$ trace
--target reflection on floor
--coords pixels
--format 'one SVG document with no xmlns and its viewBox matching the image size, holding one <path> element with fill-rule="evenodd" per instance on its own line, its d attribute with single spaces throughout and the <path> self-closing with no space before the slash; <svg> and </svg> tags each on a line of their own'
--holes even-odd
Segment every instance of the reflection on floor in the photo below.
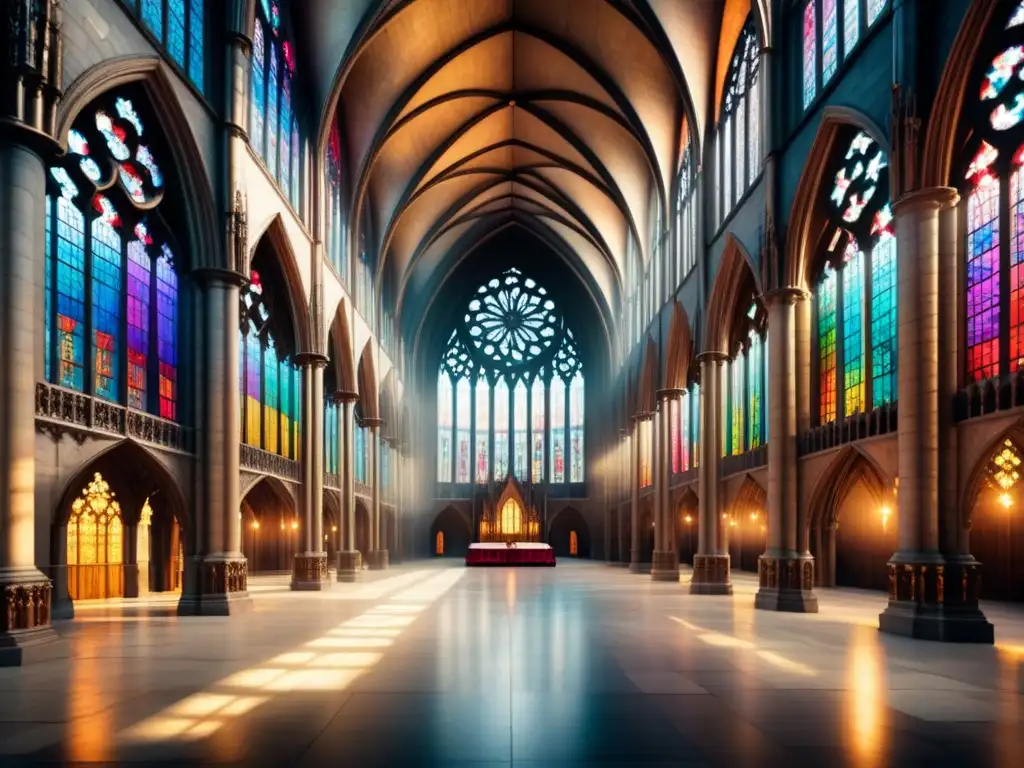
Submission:
<svg viewBox="0 0 1024 768">
<path fill-rule="evenodd" d="M 232 619 L 174 617 L 173 604 L 156 600 L 149 607 L 92 606 L 58 629 L 68 638 L 72 658 L 54 665 L 0 670 L 0 765 L 72 761 L 270 765 L 350 766 L 636 764 L 751 766 L 1024 765 L 1024 608 L 986 605 L 997 632 L 998 647 L 948 646 L 883 636 L 874 629 L 884 596 L 850 590 L 823 590 L 819 615 L 797 616 L 752 610 L 753 579 L 738 574 L 735 598 L 690 597 L 683 586 L 669 585 L 596 564 L 566 563 L 553 570 L 464 569 L 433 562 L 403 566 L 324 593 L 289 593 L 286 580 L 254 578 L 255 611 Z"/>
</svg>

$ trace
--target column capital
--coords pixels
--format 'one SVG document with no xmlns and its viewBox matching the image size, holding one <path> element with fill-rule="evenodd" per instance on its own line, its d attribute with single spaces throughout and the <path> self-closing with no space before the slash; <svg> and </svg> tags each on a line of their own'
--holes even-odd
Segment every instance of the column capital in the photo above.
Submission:
<svg viewBox="0 0 1024 768">
<path fill-rule="evenodd" d="M 726 353 L 719 351 L 706 351 L 696 355 L 695 360 L 700 364 L 704 364 L 705 362 L 712 363 L 718 362 L 721 363 L 727 362 L 729 358 Z"/>
<path fill-rule="evenodd" d="M 646 411 L 641 411 L 634 414 L 631 418 L 631 420 L 638 423 L 651 420 L 653 417 L 653 413 Z"/>
<path fill-rule="evenodd" d="M 361 421 L 362 426 L 367 427 L 371 429 L 377 429 L 383 425 L 384 423 L 383 419 L 371 417 L 364 417 Z"/>
<path fill-rule="evenodd" d="M 340 390 L 335 392 L 332 396 L 333 401 L 337 404 L 352 403 L 359 401 L 359 394 L 355 392 Z"/>
<path fill-rule="evenodd" d="M 892 204 L 893 213 L 898 216 L 902 213 L 920 208 L 931 208 L 937 210 L 943 210 L 954 207 L 960 200 L 959 192 L 953 187 L 931 187 L 910 192 L 904 195 Z"/>
<path fill-rule="evenodd" d="M 679 399 L 687 391 L 680 388 L 664 388 L 656 391 L 656 399 L 660 402 L 664 400 Z"/>
<path fill-rule="evenodd" d="M 329 358 L 320 353 L 314 352 L 299 352 L 293 358 L 296 365 L 303 367 L 316 367 L 325 368 L 329 362 Z"/>
<path fill-rule="evenodd" d="M 243 274 L 233 270 L 213 267 L 206 267 L 193 270 L 189 273 L 192 278 L 201 284 L 220 283 L 241 287 L 245 285 L 249 282 L 249 277 Z"/>
<path fill-rule="evenodd" d="M 777 303 L 784 303 L 793 305 L 801 301 L 808 300 L 811 296 L 810 292 L 794 286 L 787 286 L 770 290 L 762 294 L 762 298 L 767 306 Z"/>
</svg>

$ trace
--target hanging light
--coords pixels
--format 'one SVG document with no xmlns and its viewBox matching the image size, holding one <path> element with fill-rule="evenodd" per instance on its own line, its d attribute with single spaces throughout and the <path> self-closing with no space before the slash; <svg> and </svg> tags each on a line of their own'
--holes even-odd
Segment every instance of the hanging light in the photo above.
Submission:
<svg viewBox="0 0 1024 768">
<path fill-rule="evenodd" d="M 1008 509 L 1013 506 L 1013 501 L 1012 497 L 1009 493 L 1003 492 L 1005 493 L 1000 494 L 999 499 L 1000 504 L 1005 508 Z"/>
</svg>

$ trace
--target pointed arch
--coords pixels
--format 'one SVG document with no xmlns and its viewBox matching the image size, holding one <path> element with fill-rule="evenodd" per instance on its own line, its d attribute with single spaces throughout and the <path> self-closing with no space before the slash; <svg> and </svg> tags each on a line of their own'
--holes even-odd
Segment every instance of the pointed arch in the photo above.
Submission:
<svg viewBox="0 0 1024 768">
<path fill-rule="evenodd" d="M 350 309 L 347 299 L 341 298 L 330 325 L 329 334 L 330 345 L 329 353 L 334 369 L 336 382 L 340 391 L 352 393 L 358 393 L 354 356 L 352 349 L 352 337 L 350 333 L 348 317 Z"/>
<path fill-rule="evenodd" d="M 659 356 L 658 349 L 652 338 L 648 335 L 639 375 L 639 382 L 636 401 L 636 409 L 638 413 L 650 414 L 655 410 L 656 400 L 656 390 L 658 378 L 658 362 Z"/>
<path fill-rule="evenodd" d="M 858 483 L 863 483 L 873 498 L 881 505 L 885 497 L 894 485 L 873 459 L 854 445 L 847 445 L 839 451 L 817 481 L 810 497 L 807 517 L 809 528 L 824 524 L 829 525 L 837 521 L 838 513 L 846 497 Z"/>
<path fill-rule="evenodd" d="M 688 317 L 685 310 L 677 300 L 674 304 L 669 330 L 664 381 L 666 388 L 675 389 L 685 389 L 688 382 L 688 373 L 693 355 L 693 347 L 692 334 Z"/>
<path fill-rule="evenodd" d="M 358 392 L 360 397 L 359 401 L 362 409 L 362 415 L 364 419 L 380 419 L 380 405 L 374 357 L 373 339 L 369 339 L 364 347 L 359 359 L 357 371 L 358 375 Z"/>
<path fill-rule="evenodd" d="M 276 263 L 284 277 L 284 292 L 288 302 L 295 336 L 294 343 L 298 353 L 315 353 L 320 351 L 313 348 L 313 340 L 309 307 L 297 259 L 286 231 L 281 214 L 277 212 L 252 240 L 253 244 L 250 256 L 250 264 L 265 238 L 276 259 Z"/>
<path fill-rule="evenodd" d="M 989 471 L 988 466 L 1006 440 L 1012 441 L 1018 450 L 1024 451 L 1024 418 L 1003 431 L 987 445 L 986 449 L 981 453 L 967 479 L 964 489 L 964 495 L 960 505 L 961 523 L 962 527 L 969 527 L 974 510 L 986 482 Z"/>
<path fill-rule="evenodd" d="M 843 126 L 855 126 L 869 134 L 888 154 L 890 148 L 887 134 L 873 121 L 861 112 L 845 107 L 829 106 L 824 109 L 818 131 L 810 150 L 795 195 L 789 218 L 784 270 L 785 286 L 806 289 L 811 284 L 810 273 L 814 254 L 824 227 L 824 217 L 817 215 L 822 183 L 832 157 L 832 151 Z"/>
<path fill-rule="evenodd" d="M 725 247 L 708 302 L 707 320 L 704 333 L 703 351 L 728 353 L 728 341 L 733 319 L 745 285 L 752 285 L 755 295 L 761 292 L 760 282 L 752 260 L 749 254 L 739 241 L 730 233 L 727 238 Z"/>
<path fill-rule="evenodd" d="M 973 0 L 965 15 L 946 62 L 927 123 L 922 159 L 921 176 L 923 188 L 951 186 L 953 165 L 958 151 L 957 143 L 962 137 L 959 127 L 965 96 L 975 69 L 974 64 L 984 42 L 985 32 L 1000 4 L 989 0 Z"/>
<path fill-rule="evenodd" d="M 396 437 L 399 426 L 397 418 L 397 406 L 395 394 L 396 386 L 395 371 L 392 367 L 385 376 L 381 387 L 379 408 L 384 425 L 383 431 L 384 435 L 392 439 Z"/>
<path fill-rule="evenodd" d="M 766 491 L 751 475 L 747 474 L 738 490 L 730 501 L 728 507 L 730 516 L 735 516 L 752 509 L 760 511 L 766 510 Z"/>
<path fill-rule="evenodd" d="M 99 96 L 120 86 L 136 83 L 140 85 L 155 111 L 160 115 L 162 134 L 171 153 L 181 188 L 188 191 L 181 201 L 187 228 L 188 265 L 193 269 L 234 269 L 223 246 L 217 214 L 221 207 L 215 204 L 212 185 L 197 142 L 177 95 L 174 83 L 178 76 L 171 73 L 160 57 L 154 56 L 141 57 L 125 56 L 108 59 L 84 72 L 65 92 L 58 104 L 55 122 L 55 134 L 63 149 L 67 150 L 68 134 L 79 114 Z"/>
</svg>

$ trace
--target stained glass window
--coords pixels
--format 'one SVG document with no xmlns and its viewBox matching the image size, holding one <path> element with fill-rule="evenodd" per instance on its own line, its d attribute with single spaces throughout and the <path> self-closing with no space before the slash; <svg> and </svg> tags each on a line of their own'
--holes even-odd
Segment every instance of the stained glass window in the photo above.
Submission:
<svg viewBox="0 0 1024 768">
<path fill-rule="evenodd" d="M 747 354 L 747 445 L 752 449 L 760 446 L 763 442 L 765 409 L 766 405 L 765 390 L 765 366 L 766 362 L 765 345 L 760 334 L 752 330 L 750 336 L 750 344 Z"/>
<path fill-rule="evenodd" d="M 258 4 L 253 35 L 249 139 L 250 144 L 263 160 L 270 174 L 276 181 L 284 199 L 298 211 L 301 203 L 302 167 L 302 144 L 297 105 L 297 86 L 295 46 L 286 31 L 288 24 L 282 24 L 283 9 L 277 1 Z M 332 182 L 329 168 L 329 190 Z"/>
<path fill-rule="evenodd" d="M 676 216 L 677 255 L 679 262 L 679 281 L 684 278 L 695 268 L 697 255 L 696 240 L 696 165 L 692 141 L 687 130 L 687 143 L 679 174 Z"/>
<path fill-rule="evenodd" d="M 470 421 L 471 411 L 471 388 L 468 378 L 462 378 L 457 381 L 456 391 L 456 483 L 470 483 L 470 439 L 471 425 Z"/>
<path fill-rule="evenodd" d="M 870 26 L 879 18 L 884 10 L 888 0 L 866 0 L 867 24 Z"/>
<path fill-rule="evenodd" d="M 367 467 L 368 458 L 366 449 L 367 435 L 367 429 L 361 423 L 357 423 L 354 433 L 355 451 L 354 457 L 355 471 L 354 473 L 356 482 L 366 485 L 368 476 Z"/>
<path fill-rule="evenodd" d="M 817 286 L 818 402 L 819 424 L 843 419 L 895 401 L 897 361 L 896 246 L 888 197 L 887 159 L 884 150 L 864 131 L 851 131 L 849 140 L 841 144 L 836 156 L 834 183 L 828 191 L 827 205 L 830 215 L 828 250 Z M 870 280 L 870 295 L 866 295 L 866 281 Z"/>
<path fill-rule="evenodd" d="M 582 373 L 578 371 L 570 382 L 569 393 L 570 459 L 570 482 L 576 483 L 584 481 L 584 383 Z"/>
<path fill-rule="evenodd" d="M 342 183 L 340 133 L 336 122 L 332 126 L 327 149 L 327 175 L 328 191 L 327 226 L 329 259 L 346 287 L 351 283 L 347 268 L 348 260 L 343 254 L 341 201 Z"/>
<path fill-rule="evenodd" d="M 551 406 L 551 439 L 550 443 L 551 459 L 550 473 L 549 478 L 552 483 L 565 483 L 565 407 L 566 387 L 560 376 L 556 375 L 552 380 L 550 390 Z"/>
<path fill-rule="evenodd" d="M 765 422 L 766 360 L 765 349 L 766 319 L 764 311 L 759 304 L 751 300 L 746 313 L 736 320 L 732 332 L 733 343 L 738 349 L 733 359 L 729 361 L 723 383 L 723 430 L 722 455 L 738 455 L 762 445 L 766 437 Z"/>
<path fill-rule="evenodd" d="M 489 479 L 489 445 L 491 424 L 490 419 L 490 386 L 485 378 L 481 377 L 476 382 L 475 391 L 476 405 L 475 434 L 475 477 L 477 483 L 486 484 Z"/>
<path fill-rule="evenodd" d="M 181 68 L 200 91 L 204 90 L 204 57 L 205 53 L 203 5 L 202 0 L 131 0 L 144 25 L 165 49 L 169 57 Z"/>
<path fill-rule="evenodd" d="M 454 425 L 453 416 L 453 398 L 454 394 L 450 376 L 446 371 L 442 371 L 439 376 L 438 397 L 438 478 L 439 482 L 451 482 L 453 457 L 452 452 L 452 429 Z"/>
<path fill-rule="evenodd" d="M 756 28 L 752 16 L 745 25 L 735 48 L 727 76 L 721 109 L 719 132 L 719 164 L 721 179 L 721 198 L 718 202 L 721 219 L 726 216 L 759 174 L 762 162 L 759 81 L 760 48 Z"/>
<path fill-rule="evenodd" d="M 150 312 L 150 281 L 152 269 L 149 257 L 142 242 L 134 239 L 127 247 L 127 306 L 128 334 L 127 343 L 128 365 L 128 406 L 141 410 L 146 410 L 147 379 L 150 332 L 149 324 Z"/>
<path fill-rule="evenodd" d="M 822 84 L 828 83 L 836 72 L 838 65 L 838 24 L 836 4 L 838 0 L 822 0 Z"/>
<path fill-rule="evenodd" d="M 817 37 L 816 0 L 811 0 L 805 5 L 803 20 L 803 105 L 805 109 L 811 105 L 815 98 L 817 87 Z"/>
<path fill-rule="evenodd" d="M 860 32 L 860 6 L 861 0 L 843 0 L 844 28 L 844 51 L 847 56 L 851 53 L 859 40 Z"/>
<path fill-rule="evenodd" d="M 496 481 L 502 481 L 509 473 L 509 442 L 510 438 L 509 409 L 509 399 L 510 395 L 507 382 L 502 376 L 494 387 L 494 476 Z"/>
<path fill-rule="evenodd" d="M 529 415 L 528 404 L 528 392 L 525 382 L 521 379 L 515 384 L 514 395 L 513 420 L 515 433 L 514 438 L 514 474 L 518 480 L 525 481 L 529 479 L 527 470 Z"/>
<path fill-rule="evenodd" d="M 335 403 L 328 400 L 325 405 L 324 422 L 324 471 L 331 474 L 337 474 L 339 469 L 338 452 L 338 407 Z"/>
<path fill-rule="evenodd" d="M 543 380 L 539 377 L 534 380 L 532 394 L 532 426 L 531 430 L 532 450 L 532 463 L 531 480 L 535 483 L 543 482 L 544 478 L 543 466 L 544 462 L 545 405 L 546 395 Z"/>
<path fill-rule="evenodd" d="M 652 457 L 653 446 L 652 437 L 652 423 L 650 419 L 646 419 L 637 422 L 637 428 L 635 436 L 639 441 L 638 449 L 639 463 L 639 487 L 650 487 L 653 482 Z"/>
</svg>

